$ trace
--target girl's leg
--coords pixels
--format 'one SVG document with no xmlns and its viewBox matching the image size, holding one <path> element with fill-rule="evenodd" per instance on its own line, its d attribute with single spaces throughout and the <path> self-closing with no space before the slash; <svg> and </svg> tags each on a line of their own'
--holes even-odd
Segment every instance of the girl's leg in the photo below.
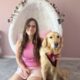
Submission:
<svg viewBox="0 0 80 80">
<path fill-rule="evenodd" d="M 25 71 L 25 73 L 20 69 L 22 68 L 17 68 L 17 70 L 14 74 L 9 80 L 26 80 L 28 76 L 28 75 Z"/>
<path fill-rule="evenodd" d="M 30 77 L 26 80 L 42 80 L 42 78 L 35 76 L 34 77 Z"/>
<path fill-rule="evenodd" d="M 8 80 L 25 80 L 23 79 L 19 76 L 19 75 L 15 73 L 16 74 L 12 74 L 14 75 Z"/>
<path fill-rule="evenodd" d="M 32 70 L 30 75 L 29 76 L 27 80 L 42 80 L 41 68 L 37 68 Z"/>
</svg>

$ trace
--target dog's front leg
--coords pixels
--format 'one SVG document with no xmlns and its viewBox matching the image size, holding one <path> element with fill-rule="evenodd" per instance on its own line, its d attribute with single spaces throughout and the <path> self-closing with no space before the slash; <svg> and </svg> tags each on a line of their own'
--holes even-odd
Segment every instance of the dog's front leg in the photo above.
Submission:
<svg viewBox="0 0 80 80">
<path fill-rule="evenodd" d="M 47 80 L 46 77 L 47 77 L 45 69 L 41 68 L 43 69 L 41 69 L 42 75 L 43 80 Z"/>
<path fill-rule="evenodd" d="M 46 73 L 43 69 L 41 72 L 42 72 L 42 76 L 43 80 L 46 80 L 46 76 L 47 78 Z"/>
<path fill-rule="evenodd" d="M 57 80 L 57 73 L 55 73 L 54 76 L 53 80 Z"/>
<path fill-rule="evenodd" d="M 55 71 L 53 75 L 54 75 L 53 80 L 57 80 L 57 72 L 55 68 Z"/>
</svg>

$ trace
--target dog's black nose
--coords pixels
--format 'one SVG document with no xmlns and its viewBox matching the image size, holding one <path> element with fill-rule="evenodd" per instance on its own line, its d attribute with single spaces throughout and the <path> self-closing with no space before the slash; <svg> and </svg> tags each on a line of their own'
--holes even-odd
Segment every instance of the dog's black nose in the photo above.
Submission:
<svg viewBox="0 0 80 80">
<path fill-rule="evenodd" d="M 58 43 L 55 43 L 55 48 L 59 47 L 58 46 Z"/>
</svg>

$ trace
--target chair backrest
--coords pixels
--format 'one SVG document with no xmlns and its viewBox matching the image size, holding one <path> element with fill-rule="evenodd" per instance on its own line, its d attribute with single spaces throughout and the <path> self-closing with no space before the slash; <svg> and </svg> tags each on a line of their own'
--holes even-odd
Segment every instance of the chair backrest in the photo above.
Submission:
<svg viewBox="0 0 80 80">
<path fill-rule="evenodd" d="M 46 33 L 47 32 L 51 30 L 57 32 L 62 36 L 63 33 L 61 24 L 58 23 L 59 16 L 58 15 L 55 10 L 50 4 L 50 3 L 45 0 L 27 0 L 24 5 L 19 5 L 19 7 L 17 8 L 19 8 L 17 12 L 16 10 L 17 14 L 16 12 L 12 22 L 10 23 L 9 34 L 8 36 L 9 38 L 10 45 L 12 49 L 14 52 L 15 54 L 15 45 L 19 35 L 22 33 L 26 20 L 31 17 L 35 18 L 38 22 L 40 31 L 41 38 L 42 36 L 43 38 Z"/>
</svg>

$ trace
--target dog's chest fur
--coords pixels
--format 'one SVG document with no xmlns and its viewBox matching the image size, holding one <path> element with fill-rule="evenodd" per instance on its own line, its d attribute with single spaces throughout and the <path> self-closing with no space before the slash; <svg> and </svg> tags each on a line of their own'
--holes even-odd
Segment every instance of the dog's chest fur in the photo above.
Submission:
<svg viewBox="0 0 80 80">
<path fill-rule="evenodd" d="M 41 67 L 44 71 L 45 70 L 47 80 L 52 80 L 54 76 L 53 76 L 55 73 L 56 68 L 55 68 L 49 60 L 47 56 L 46 57 L 46 53 L 49 52 L 44 50 L 44 49 L 39 50 L 42 52 L 40 52 L 41 54 L 40 53 L 41 60 L 40 58 L 41 62 Z"/>
</svg>

